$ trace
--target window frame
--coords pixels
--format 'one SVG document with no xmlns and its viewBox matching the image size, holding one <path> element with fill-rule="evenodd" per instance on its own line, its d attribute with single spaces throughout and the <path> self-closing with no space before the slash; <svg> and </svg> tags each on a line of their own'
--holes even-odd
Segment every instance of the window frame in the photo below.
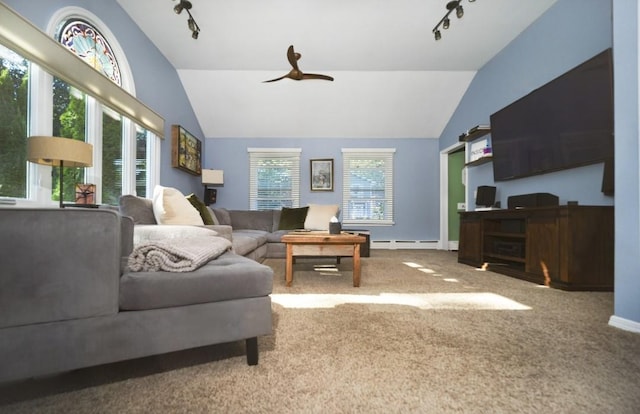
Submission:
<svg viewBox="0 0 640 414">
<path fill-rule="evenodd" d="M 249 158 L 249 210 L 258 210 L 258 203 L 260 199 L 258 196 L 258 183 L 257 170 L 259 159 L 292 159 L 291 182 L 291 206 L 285 206 L 295 208 L 300 206 L 300 160 L 301 148 L 248 148 Z"/>
<path fill-rule="evenodd" d="M 343 168 L 342 177 L 343 181 L 342 220 L 344 224 L 372 225 L 387 226 L 394 225 L 394 217 L 393 213 L 394 201 L 394 188 L 393 183 L 394 169 L 393 162 L 396 148 L 342 148 Z M 350 204 L 354 198 L 352 197 L 351 172 L 350 162 L 356 159 L 384 159 L 384 165 L 382 171 L 385 177 L 384 188 L 384 196 L 383 198 L 385 207 L 383 218 L 379 219 L 367 218 L 350 219 Z"/>
<path fill-rule="evenodd" d="M 53 98 L 53 75 L 9 44 L 4 45 L 29 61 L 29 102 L 26 138 L 35 135 L 52 136 Z M 99 18 L 88 11 L 79 7 L 72 6 L 62 8 L 53 13 L 49 20 L 45 34 L 57 43 L 56 32 L 59 26 L 69 19 L 78 18 L 86 21 L 97 29 L 108 41 L 118 62 L 122 87 L 112 84 L 135 100 L 135 87 L 131 70 L 123 50 L 115 36 Z M 87 142 L 94 144 L 94 166 L 85 169 L 85 181 L 97 184 L 96 203 L 102 203 L 102 188 L 101 183 L 102 169 L 102 144 L 101 140 L 103 108 L 116 109 L 102 103 L 97 97 L 87 94 L 87 125 L 86 130 Z M 13 197 L 18 205 L 53 205 L 57 203 L 51 200 L 52 186 L 51 167 L 27 162 L 26 198 Z M 122 194 L 136 194 L 136 145 L 137 133 L 135 120 L 121 112 L 123 145 L 122 150 Z M 160 150 L 161 137 L 144 126 L 140 125 L 146 132 L 147 141 L 146 166 L 146 192 L 149 196 L 159 180 Z M 114 83 L 100 73 L 98 74 L 110 83 Z"/>
</svg>

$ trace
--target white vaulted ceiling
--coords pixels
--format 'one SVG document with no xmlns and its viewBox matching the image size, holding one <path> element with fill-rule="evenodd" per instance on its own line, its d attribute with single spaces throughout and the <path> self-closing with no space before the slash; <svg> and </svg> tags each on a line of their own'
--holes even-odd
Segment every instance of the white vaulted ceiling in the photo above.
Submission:
<svg viewBox="0 0 640 414">
<path fill-rule="evenodd" d="M 477 71 L 551 6 L 557 0 L 463 0 L 464 16 L 460 19 L 451 14 L 451 28 L 442 31 L 442 39 L 436 42 L 431 31 L 445 13 L 447 0 L 192 0 L 192 14 L 202 31 L 195 41 L 187 27 L 187 12 L 178 15 L 172 10 L 178 1 L 160 0 L 117 0 L 176 69 L 206 137 L 306 137 L 371 138 L 386 137 L 433 138 L 439 136 Z M 284 75 L 291 69 L 285 53 L 290 44 L 302 55 L 298 63 L 302 72 L 326 74 L 335 78 L 334 82 L 318 80 L 293 81 L 288 79 L 266 84 L 261 81 Z"/>
</svg>

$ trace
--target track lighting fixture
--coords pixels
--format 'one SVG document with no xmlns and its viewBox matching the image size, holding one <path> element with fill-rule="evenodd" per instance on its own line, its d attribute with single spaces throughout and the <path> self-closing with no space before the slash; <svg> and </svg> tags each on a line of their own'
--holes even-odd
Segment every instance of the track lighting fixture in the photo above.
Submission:
<svg viewBox="0 0 640 414">
<path fill-rule="evenodd" d="M 185 9 L 189 17 L 188 18 L 188 27 L 192 32 L 192 38 L 197 39 L 199 35 L 200 29 L 190 12 L 190 10 L 192 7 L 192 3 L 188 0 L 179 0 L 179 2 L 174 8 L 174 12 L 179 15 Z"/>
<path fill-rule="evenodd" d="M 441 39 L 442 35 L 439 29 L 441 25 L 446 31 L 450 26 L 450 21 L 449 16 L 454 10 L 458 19 L 462 18 L 464 14 L 464 10 L 461 4 L 463 0 L 451 0 L 446 5 L 447 12 L 444 16 L 433 29 L 432 32 L 436 41 Z M 474 0 L 468 0 L 471 3 L 476 1 Z"/>
</svg>

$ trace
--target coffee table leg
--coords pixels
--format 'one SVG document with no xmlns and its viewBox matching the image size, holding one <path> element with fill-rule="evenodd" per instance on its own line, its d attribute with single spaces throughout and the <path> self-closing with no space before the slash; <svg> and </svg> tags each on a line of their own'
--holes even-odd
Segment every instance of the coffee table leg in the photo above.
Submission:
<svg viewBox="0 0 640 414">
<path fill-rule="evenodd" d="M 360 269 L 361 265 L 360 260 L 360 245 L 361 244 L 358 243 L 354 244 L 353 263 L 353 286 L 355 287 L 359 287 L 360 285 Z"/>
<path fill-rule="evenodd" d="M 286 245 L 286 267 L 285 271 L 286 287 L 290 287 L 292 283 L 293 271 L 293 248 L 292 244 L 288 243 Z"/>
</svg>

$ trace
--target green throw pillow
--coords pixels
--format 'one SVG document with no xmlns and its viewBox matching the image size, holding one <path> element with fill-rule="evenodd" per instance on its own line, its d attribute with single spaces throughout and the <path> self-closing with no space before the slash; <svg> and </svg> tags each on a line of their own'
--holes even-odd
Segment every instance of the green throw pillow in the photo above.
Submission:
<svg viewBox="0 0 640 414">
<path fill-rule="evenodd" d="M 308 207 L 295 208 L 291 208 L 283 207 L 281 213 L 278 230 L 288 230 L 303 229 L 308 210 Z"/>
<path fill-rule="evenodd" d="M 192 193 L 186 197 L 187 199 L 199 213 L 205 225 L 211 225 L 215 224 L 213 219 L 207 207 L 196 195 Z"/>
</svg>

